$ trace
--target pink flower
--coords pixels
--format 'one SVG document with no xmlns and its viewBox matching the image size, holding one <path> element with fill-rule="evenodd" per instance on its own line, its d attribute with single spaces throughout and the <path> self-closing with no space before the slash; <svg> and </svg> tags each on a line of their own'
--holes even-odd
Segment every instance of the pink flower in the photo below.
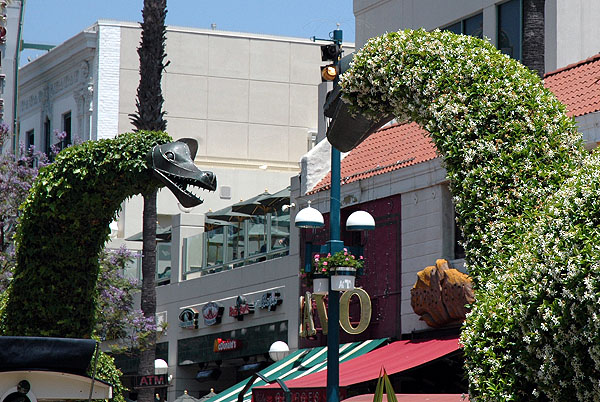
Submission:
<svg viewBox="0 0 600 402">
<path fill-rule="evenodd" d="M 328 262 L 326 261 L 322 263 L 324 264 L 323 265 L 327 266 L 328 264 Z"/>
<path fill-rule="evenodd" d="M 359 259 L 362 260 L 363 260 L 363 256 L 360 256 Z"/>
</svg>

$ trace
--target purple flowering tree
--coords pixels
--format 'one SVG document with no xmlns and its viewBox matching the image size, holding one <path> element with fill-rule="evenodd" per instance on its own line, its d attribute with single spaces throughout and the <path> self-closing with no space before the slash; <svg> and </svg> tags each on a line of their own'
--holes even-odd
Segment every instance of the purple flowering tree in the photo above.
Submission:
<svg viewBox="0 0 600 402">
<path fill-rule="evenodd" d="M 124 277 L 123 273 L 127 265 L 132 262 L 136 255 L 125 247 L 115 250 L 105 250 L 102 254 L 100 260 L 100 270 L 98 284 L 98 308 L 96 330 L 96 334 L 102 341 L 119 340 L 111 345 L 114 352 L 131 352 L 135 349 L 144 349 L 147 345 L 147 338 L 156 332 L 157 327 L 153 319 L 147 319 L 141 310 L 134 308 L 133 294 L 141 288 L 136 280 Z"/>
</svg>

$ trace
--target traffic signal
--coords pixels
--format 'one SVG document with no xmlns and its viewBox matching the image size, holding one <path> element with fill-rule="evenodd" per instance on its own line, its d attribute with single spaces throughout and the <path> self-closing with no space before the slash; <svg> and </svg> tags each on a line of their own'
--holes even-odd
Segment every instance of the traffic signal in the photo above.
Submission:
<svg viewBox="0 0 600 402">
<path fill-rule="evenodd" d="M 321 48 L 322 57 L 322 61 L 337 61 L 342 52 L 341 47 L 341 45 L 337 43 L 331 43 L 333 44 L 322 45 Z"/>
<path fill-rule="evenodd" d="M 355 114 L 350 111 L 346 103 L 341 100 L 341 88 L 339 83 L 335 83 L 333 89 L 328 92 L 323 109 L 325 116 L 331 118 L 326 134 L 329 141 L 335 148 L 343 152 L 347 152 L 354 148 L 371 134 L 393 118 L 393 116 L 385 115 L 381 115 L 372 120 L 359 113 Z M 342 58 L 337 65 L 337 73 L 341 75 L 349 68 L 353 57 L 353 53 Z"/>
<path fill-rule="evenodd" d="M 322 80 L 323 82 L 328 81 L 333 81 L 338 75 L 338 67 L 332 64 L 330 64 L 325 66 L 321 66 L 321 72 Z"/>
</svg>

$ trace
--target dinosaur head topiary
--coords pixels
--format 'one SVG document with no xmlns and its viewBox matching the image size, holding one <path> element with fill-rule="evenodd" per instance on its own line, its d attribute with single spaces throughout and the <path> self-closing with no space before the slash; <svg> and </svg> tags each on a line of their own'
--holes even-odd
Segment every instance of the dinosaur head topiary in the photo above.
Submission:
<svg viewBox="0 0 600 402">
<path fill-rule="evenodd" d="M 109 223 L 115 219 L 125 199 L 137 194 L 147 194 L 164 185 L 171 188 L 184 206 L 197 205 L 202 201 L 185 188 L 190 185 L 213 191 L 217 181 L 212 173 L 202 171 L 194 166 L 195 140 L 172 141 L 165 132 L 138 132 L 122 134 L 114 138 L 86 142 L 63 150 L 53 163 L 41 169 L 28 197 L 21 207 L 21 215 L 15 239 L 17 264 L 9 291 L 9 298 L 2 316 L 0 332 L 6 335 L 24 336 L 89 337 L 94 329 L 96 288 L 99 267 L 98 257 L 110 234 Z M 167 158 L 153 166 L 151 156 L 155 152 Z"/>
<path fill-rule="evenodd" d="M 154 146 L 148 156 L 148 163 L 151 167 L 155 176 L 176 196 L 181 205 L 188 208 L 201 204 L 203 200 L 188 190 L 188 186 L 195 186 L 206 190 L 213 191 L 216 189 L 216 177 L 212 172 L 202 171 L 195 166 L 194 161 L 197 149 L 197 141 L 194 139 L 185 138 L 174 142 Z"/>
</svg>

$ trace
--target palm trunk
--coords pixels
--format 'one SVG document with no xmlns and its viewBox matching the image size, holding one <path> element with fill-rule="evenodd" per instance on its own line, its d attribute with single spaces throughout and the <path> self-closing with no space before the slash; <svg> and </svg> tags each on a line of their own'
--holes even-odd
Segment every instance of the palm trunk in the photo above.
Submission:
<svg viewBox="0 0 600 402">
<path fill-rule="evenodd" d="M 543 77 L 545 70 L 545 57 L 544 53 L 545 37 L 544 33 L 545 25 L 544 9 L 545 7 L 545 0 L 523 0 L 523 27 L 522 62 L 524 65 L 537 72 L 540 77 Z"/>
<path fill-rule="evenodd" d="M 137 130 L 166 131 L 166 123 L 162 109 L 164 99 L 162 95 L 161 84 L 162 73 L 164 69 L 166 30 L 165 22 L 166 12 L 166 0 L 144 0 L 142 30 L 142 38 L 138 53 L 140 61 L 140 80 L 137 92 L 137 112 L 130 115 L 132 123 Z M 145 316 L 155 320 L 156 306 L 155 274 L 156 268 L 156 249 L 157 193 L 144 194 L 143 237 L 143 253 L 142 268 L 143 274 L 141 298 L 141 308 Z M 142 375 L 154 374 L 154 369 L 156 333 L 152 333 L 148 340 L 147 345 L 141 352 L 138 373 Z M 140 389 L 138 396 L 138 402 L 154 402 L 154 388 Z"/>
<path fill-rule="evenodd" d="M 144 195 L 143 230 L 143 249 L 142 272 L 143 277 L 141 295 L 141 308 L 145 316 L 155 321 L 156 303 L 155 283 L 156 261 L 156 231 L 157 225 L 156 221 L 157 211 L 156 203 L 157 195 L 157 191 L 153 191 L 152 193 Z M 154 374 L 156 332 L 152 332 L 148 338 L 148 347 L 142 350 L 140 356 L 139 375 L 149 375 Z M 154 399 L 154 388 L 145 388 L 139 390 L 138 397 L 138 402 L 152 402 Z"/>
</svg>

